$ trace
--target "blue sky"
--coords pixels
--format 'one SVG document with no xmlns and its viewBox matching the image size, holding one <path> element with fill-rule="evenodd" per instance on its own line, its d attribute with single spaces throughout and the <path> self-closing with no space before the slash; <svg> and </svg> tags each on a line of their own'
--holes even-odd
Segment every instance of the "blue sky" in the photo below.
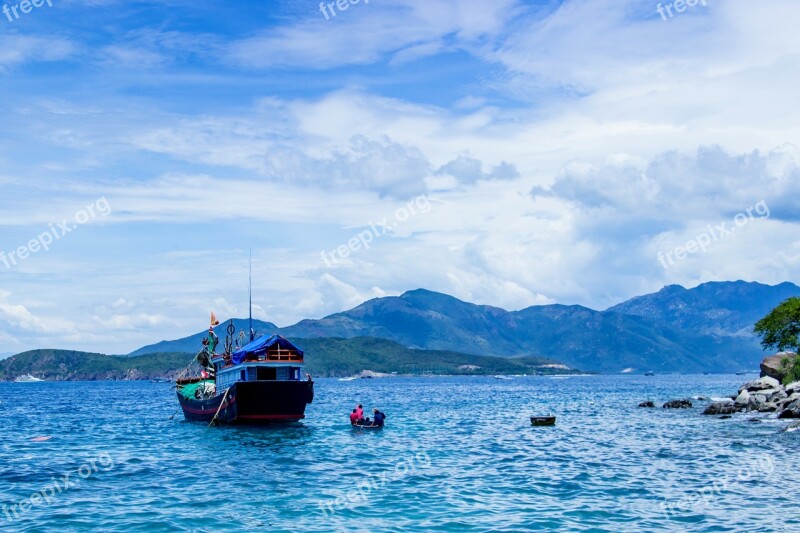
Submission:
<svg viewBox="0 0 800 533">
<path fill-rule="evenodd" d="M 423 287 L 510 309 L 555 302 L 602 308 L 674 282 L 690 286 L 712 280 L 800 281 L 798 109 L 800 46 L 794 26 L 800 7 L 792 1 L 707 0 L 663 21 L 655 2 L 404 0 L 362 1 L 326 21 L 316 2 L 54 0 L 12 21 L 0 14 L 0 191 L 0 249 L 7 257 L 58 223 L 104 201 L 110 207 L 43 249 L 0 269 L 0 353 L 52 346 L 122 354 L 150 342 L 200 331 L 212 308 L 220 317 L 246 315 L 248 249 L 253 249 L 256 316 L 283 325 L 349 308 L 365 300 Z M 751 207 L 751 215 L 742 227 L 695 253 L 674 252 Z M 352 250 L 352 239 L 384 219 L 393 229 Z M 346 253 L 329 265 L 320 255 L 342 248 Z M 658 254 L 672 253 L 675 260 L 664 269 Z M 408 209 L 422 200 L 429 209 Z"/>
</svg>

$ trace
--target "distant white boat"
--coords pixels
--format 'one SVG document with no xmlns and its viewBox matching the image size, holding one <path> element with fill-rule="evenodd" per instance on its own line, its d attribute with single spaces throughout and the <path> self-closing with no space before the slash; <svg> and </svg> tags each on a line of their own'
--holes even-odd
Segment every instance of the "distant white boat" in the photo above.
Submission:
<svg viewBox="0 0 800 533">
<path fill-rule="evenodd" d="M 340 378 L 339 381 L 347 382 L 350 381 L 354 381 L 358 379 L 360 379 L 356 376 L 350 376 L 352 377 Z"/>
<path fill-rule="evenodd" d="M 18 376 L 15 380 L 15 382 L 42 382 L 43 380 L 35 377 L 29 374 L 25 374 L 25 375 Z"/>
<path fill-rule="evenodd" d="M 500 375 L 496 375 L 495 374 L 494 379 L 506 380 L 510 380 L 513 378 L 506 376 Z"/>
</svg>

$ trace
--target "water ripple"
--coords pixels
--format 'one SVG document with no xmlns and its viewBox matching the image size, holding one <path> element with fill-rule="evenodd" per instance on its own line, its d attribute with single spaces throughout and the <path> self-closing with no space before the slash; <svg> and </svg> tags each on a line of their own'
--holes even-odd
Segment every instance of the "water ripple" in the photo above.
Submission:
<svg viewBox="0 0 800 533">
<path fill-rule="evenodd" d="M 800 524 L 795 495 L 800 484 L 797 462 L 800 433 L 778 433 L 784 423 L 765 418 L 759 425 L 748 421 L 750 414 L 727 420 L 701 416 L 699 404 L 689 410 L 637 409 L 636 404 L 649 398 L 657 402 L 692 396 L 724 396 L 734 391 L 742 378 L 731 376 L 592 377 L 563 379 L 521 378 L 505 381 L 482 378 L 404 378 L 347 382 L 319 380 L 316 400 L 302 425 L 280 428 L 211 428 L 169 417 L 177 407 L 170 385 L 146 383 L 64 383 L 0 384 L 0 504 L 6 505 L 0 528 L 18 531 L 66 530 L 71 531 L 398 531 L 678 531 L 798 530 Z M 347 414 L 356 402 L 388 412 L 388 426 L 381 432 L 356 431 L 347 424 Z M 68 474 L 75 483 L 29 509 L 9 508 L 46 489 Z M 557 413 L 557 427 L 531 428 L 529 414 Z"/>
</svg>

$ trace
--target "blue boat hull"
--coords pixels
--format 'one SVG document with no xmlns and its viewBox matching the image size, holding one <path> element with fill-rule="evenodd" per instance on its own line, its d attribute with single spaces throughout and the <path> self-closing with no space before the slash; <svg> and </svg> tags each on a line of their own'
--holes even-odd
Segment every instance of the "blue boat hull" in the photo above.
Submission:
<svg viewBox="0 0 800 533">
<path fill-rule="evenodd" d="M 313 401 L 314 385 L 313 381 L 256 381 L 252 382 L 237 382 L 230 387 L 227 394 L 223 393 L 205 400 L 187 399 L 178 392 L 178 398 L 186 420 L 194 421 L 211 422 L 216 414 L 216 422 L 228 424 L 265 424 L 295 422 L 304 418 L 306 405 Z"/>
</svg>

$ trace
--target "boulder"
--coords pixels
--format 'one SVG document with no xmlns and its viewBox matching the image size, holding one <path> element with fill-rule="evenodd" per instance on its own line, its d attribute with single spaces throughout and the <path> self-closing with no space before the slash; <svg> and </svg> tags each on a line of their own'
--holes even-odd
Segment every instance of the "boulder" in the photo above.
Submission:
<svg viewBox="0 0 800 533">
<path fill-rule="evenodd" d="M 774 403 L 770 402 L 768 402 L 759 407 L 758 411 L 763 413 L 774 412 L 779 410 L 778 405 Z"/>
<path fill-rule="evenodd" d="M 782 430 L 784 432 L 791 432 L 795 431 L 800 430 L 800 422 L 794 422 Z"/>
<path fill-rule="evenodd" d="M 799 381 L 788 384 L 784 388 L 784 389 L 788 395 L 790 395 L 796 392 L 800 392 L 800 381 Z"/>
<path fill-rule="evenodd" d="M 737 412 L 739 409 L 734 403 L 730 402 L 714 402 L 709 405 L 703 412 L 702 414 L 707 415 L 729 415 Z"/>
<path fill-rule="evenodd" d="M 690 408 L 693 406 L 691 401 L 687 399 L 681 400 L 673 400 L 665 403 L 662 407 L 665 409 L 675 409 Z"/>
<path fill-rule="evenodd" d="M 783 362 L 785 358 L 797 357 L 797 354 L 793 352 L 782 352 L 775 355 L 764 358 L 760 364 L 761 374 L 762 377 L 768 376 L 773 378 L 780 382 L 782 382 L 785 377 Z"/>
<path fill-rule="evenodd" d="M 799 399 L 800 399 L 800 393 L 793 393 L 793 394 L 783 399 L 777 401 L 778 406 L 782 408 L 790 404 Z"/>
<path fill-rule="evenodd" d="M 757 411 L 767 403 L 762 395 L 754 394 L 749 397 L 749 399 L 747 403 L 747 407 L 748 411 Z"/>
<path fill-rule="evenodd" d="M 741 406 L 745 406 L 748 405 L 750 399 L 750 395 L 747 390 L 742 390 L 735 400 L 734 403 Z"/>
<path fill-rule="evenodd" d="M 747 383 L 741 386 L 739 390 L 741 392 L 745 390 L 749 392 L 774 389 L 781 389 L 780 383 L 777 379 L 767 376 L 766 376 Z"/>
<path fill-rule="evenodd" d="M 760 365 L 761 377 L 770 377 L 780 382 L 783 378 L 782 361 L 785 356 L 786 355 L 779 354 L 770 356 L 763 359 Z"/>
<path fill-rule="evenodd" d="M 800 398 L 787 405 L 783 409 L 778 415 L 778 419 L 800 419 Z"/>
<path fill-rule="evenodd" d="M 766 398 L 771 398 L 775 396 L 781 396 L 781 398 L 786 397 L 786 394 L 782 388 L 778 387 L 779 388 L 773 388 L 764 390 L 752 391 L 751 390 L 751 394 L 755 394 L 760 395 Z"/>
<path fill-rule="evenodd" d="M 655 405 L 653 401 L 646 401 L 641 403 L 637 406 L 640 408 L 655 408 Z"/>
</svg>

